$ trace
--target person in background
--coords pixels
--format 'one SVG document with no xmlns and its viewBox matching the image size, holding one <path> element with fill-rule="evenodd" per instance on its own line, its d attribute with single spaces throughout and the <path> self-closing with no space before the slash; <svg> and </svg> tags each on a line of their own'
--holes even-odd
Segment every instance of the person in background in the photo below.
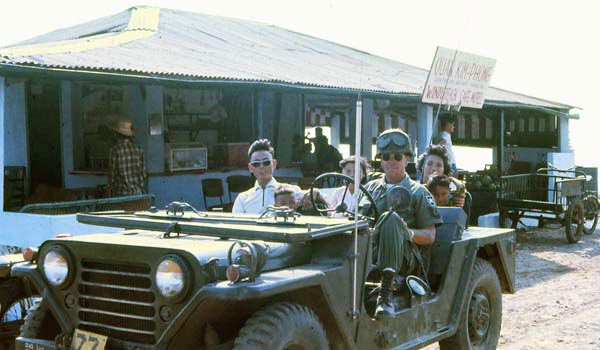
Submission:
<svg viewBox="0 0 600 350">
<path fill-rule="evenodd" d="M 450 179 L 445 175 L 439 175 L 431 178 L 428 182 L 427 187 L 431 194 L 433 195 L 436 202 L 437 206 L 452 206 L 449 196 L 450 194 Z"/>
<path fill-rule="evenodd" d="M 112 128 L 117 143 L 109 149 L 108 178 L 108 186 L 107 190 L 109 196 L 120 196 L 140 194 L 145 193 L 145 184 L 146 176 L 143 150 L 133 142 L 133 131 L 132 122 L 127 119 L 119 119 Z"/>
<path fill-rule="evenodd" d="M 456 176 L 458 171 L 457 170 L 455 155 L 453 151 L 452 144 L 451 135 L 455 129 L 455 121 L 453 117 L 448 115 L 440 116 L 440 122 L 442 130 L 438 136 L 437 144 L 444 147 L 447 151 L 449 162 L 449 172 L 451 172 L 451 175 Z"/>
<path fill-rule="evenodd" d="M 355 209 L 355 202 L 354 191 L 355 187 L 354 183 L 349 183 L 348 186 L 341 186 L 334 190 L 327 200 L 330 208 L 336 208 L 343 202 L 345 205 L 345 211 L 353 212 Z M 356 157 L 353 155 L 342 160 L 338 163 L 341 169 L 341 173 L 354 179 L 355 177 L 355 167 Z M 367 160 L 361 157 L 360 162 L 360 183 L 364 185 L 367 171 Z"/>
<path fill-rule="evenodd" d="M 275 205 L 275 190 L 280 185 L 273 176 L 273 174 L 277 166 L 277 161 L 274 157 L 275 151 L 268 139 L 261 139 L 253 142 L 248 151 L 248 159 L 249 157 L 248 169 L 256 178 L 255 185 L 250 189 L 239 194 L 235 200 L 232 210 L 233 213 L 245 213 L 262 214 L 270 206 Z M 298 186 L 288 185 L 294 187 L 297 191 L 301 191 Z"/>
<path fill-rule="evenodd" d="M 335 171 L 337 167 L 339 161 L 342 160 L 342 156 L 338 149 L 333 146 L 329 144 L 329 140 L 323 133 L 323 129 L 320 127 L 316 127 L 315 132 L 316 136 L 310 139 L 314 146 L 315 155 L 320 174 L 321 173 Z"/>
<path fill-rule="evenodd" d="M 419 264 L 424 269 L 421 256 L 417 245 L 431 245 L 435 239 L 436 226 L 442 223 L 434 198 L 424 186 L 410 179 L 406 172 L 406 166 L 410 158 L 414 156 L 409 136 L 400 129 L 388 129 L 380 134 L 376 141 L 377 152 L 375 157 L 381 159 L 381 165 L 385 175 L 381 178 L 367 182 L 366 188 L 373 198 L 378 209 L 381 214 L 375 225 L 376 237 L 377 242 L 375 255 L 378 268 L 382 271 L 381 288 L 378 296 L 375 317 L 396 317 L 396 306 L 392 297 L 396 275 L 405 276 L 419 272 Z M 398 212 L 388 206 L 387 199 L 389 191 L 398 186 L 406 188 L 411 194 L 410 202 L 407 208 Z M 362 213 L 368 215 L 373 213 L 365 196 L 362 195 L 359 205 Z"/>
<path fill-rule="evenodd" d="M 463 207 L 465 203 L 466 191 L 465 185 L 460 181 L 451 176 L 449 161 L 447 151 L 443 146 L 437 145 L 432 145 L 418 158 L 417 165 L 417 169 L 420 175 L 418 177 L 421 184 L 427 184 L 431 178 L 440 175 L 446 175 L 454 185 L 456 190 L 452 197 L 454 206 Z"/>
</svg>

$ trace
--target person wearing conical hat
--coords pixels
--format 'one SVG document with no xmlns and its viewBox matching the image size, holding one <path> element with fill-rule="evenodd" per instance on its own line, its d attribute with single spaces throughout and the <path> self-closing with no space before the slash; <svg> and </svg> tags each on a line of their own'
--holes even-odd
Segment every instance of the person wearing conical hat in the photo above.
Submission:
<svg viewBox="0 0 600 350">
<path fill-rule="evenodd" d="M 119 119 L 112 127 L 117 142 L 111 148 L 109 152 L 109 173 L 108 177 L 109 193 L 112 196 L 121 196 L 139 194 L 144 193 L 146 176 L 143 150 L 133 142 L 133 129 L 132 122 L 127 119 Z"/>
</svg>

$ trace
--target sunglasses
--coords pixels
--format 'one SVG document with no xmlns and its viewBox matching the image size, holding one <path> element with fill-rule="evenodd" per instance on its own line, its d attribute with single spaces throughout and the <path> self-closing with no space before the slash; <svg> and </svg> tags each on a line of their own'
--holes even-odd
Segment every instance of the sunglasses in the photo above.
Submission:
<svg viewBox="0 0 600 350">
<path fill-rule="evenodd" d="M 249 163 L 254 167 L 266 167 L 271 165 L 271 160 L 263 160 L 261 161 L 256 161 Z"/>
<path fill-rule="evenodd" d="M 395 132 L 389 132 L 391 133 L 384 134 L 379 137 L 376 142 L 376 146 L 380 149 L 383 149 L 387 147 L 392 143 L 399 147 L 405 147 L 409 145 L 409 141 L 407 137 L 401 133 Z"/>
<path fill-rule="evenodd" d="M 403 158 L 404 154 L 401 152 L 383 152 L 385 153 L 381 153 L 380 156 L 383 161 L 389 161 L 391 158 L 392 155 L 396 161 L 401 161 Z"/>
</svg>

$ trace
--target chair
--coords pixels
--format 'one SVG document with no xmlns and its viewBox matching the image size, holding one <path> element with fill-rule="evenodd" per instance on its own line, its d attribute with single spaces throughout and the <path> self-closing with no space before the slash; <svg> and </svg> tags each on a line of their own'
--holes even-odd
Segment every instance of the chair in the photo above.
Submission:
<svg viewBox="0 0 600 350">
<path fill-rule="evenodd" d="M 223 207 L 224 203 L 223 204 L 223 199 L 224 193 L 222 181 L 221 179 L 211 178 L 206 179 L 201 179 L 204 203 L 206 211 L 210 211 L 218 207 Z M 214 198 L 219 196 L 220 205 L 211 206 L 209 207 L 207 203 L 207 198 Z"/>
<path fill-rule="evenodd" d="M 26 172 L 24 166 L 4 166 L 4 208 L 8 211 L 16 211 L 24 205 L 25 199 L 25 182 Z"/>
<path fill-rule="evenodd" d="M 472 197 L 471 193 L 467 192 L 465 192 L 465 201 L 463 206 L 463 210 L 467 216 L 467 220 L 466 222 L 465 229 L 468 228 L 471 218 L 471 213 Z"/>
<path fill-rule="evenodd" d="M 232 193 L 240 193 L 247 190 L 253 186 L 252 180 L 250 176 L 242 175 L 232 175 L 226 178 L 228 187 L 228 191 L 229 201 L 233 203 L 235 197 L 232 197 Z"/>
</svg>

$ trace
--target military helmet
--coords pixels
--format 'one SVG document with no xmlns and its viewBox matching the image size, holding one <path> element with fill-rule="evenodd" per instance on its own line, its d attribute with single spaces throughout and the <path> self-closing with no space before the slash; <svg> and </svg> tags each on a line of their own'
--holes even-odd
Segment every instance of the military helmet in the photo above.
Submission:
<svg viewBox="0 0 600 350">
<path fill-rule="evenodd" d="M 414 156 L 414 151 L 413 153 L 410 137 L 402 130 L 398 128 L 394 129 L 390 129 L 386 130 L 379 135 L 376 140 L 377 154 L 390 151 L 400 151 L 412 157 Z"/>
</svg>

